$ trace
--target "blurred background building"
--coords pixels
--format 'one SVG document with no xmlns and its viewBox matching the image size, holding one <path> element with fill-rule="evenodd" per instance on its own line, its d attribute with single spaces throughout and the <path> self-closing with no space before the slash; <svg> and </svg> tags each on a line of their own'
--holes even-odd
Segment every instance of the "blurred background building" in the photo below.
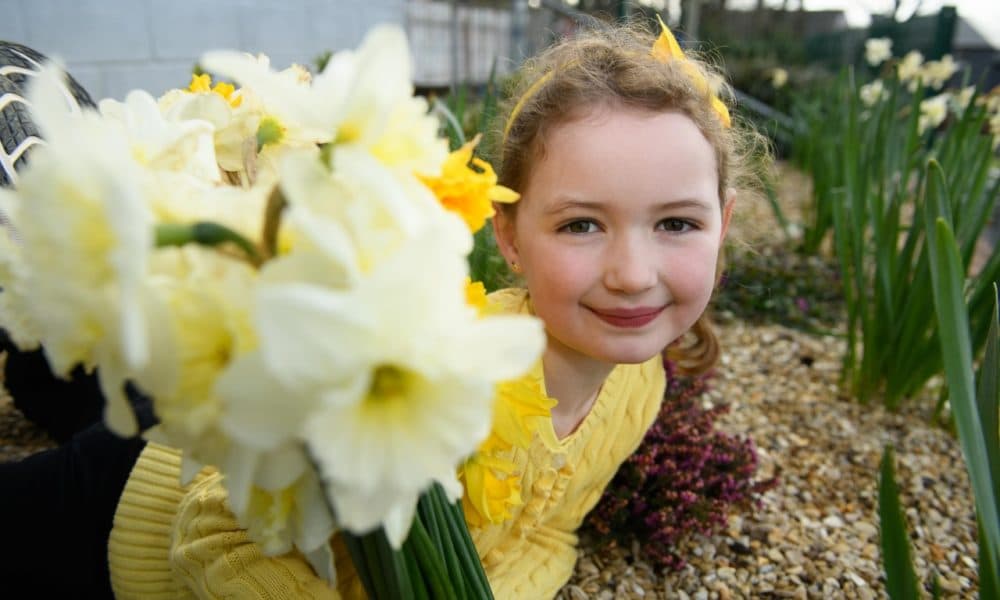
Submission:
<svg viewBox="0 0 1000 600">
<path fill-rule="evenodd" d="M 231 48 L 270 55 L 273 66 L 284 67 L 294 62 L 312 67 L 324 53 L 356 46 L 365 32 L 377 23 L 398 23 L 408 31 L 414 58 L 414 77 L 418 88 L 437 91 L 459 84 L 484 85 L 493 70 L 501 76 L 513 70 L 520 60 L 590 19 L 651 18 L 658 13 L 680 32 L 681 38 L 711 40 L 711 45 L 699 45 L 720 58 L 736 88 L 770 101 L 766 74 L 776 68 L 800 70 L 799 83 L 823 76 L 816 66 L 824 66 L 828 72 L 847 64 L 861 65 L 864 39 L 884 35 L 893 39 L 896 56 L 909 49 L 920 49 L 929 60 L 950 52 L 972 70 L 973 81 L 982 78 L 991 87 L 1000 83 L 1000 52 L 953 8 L 946 7 L 934 14 L 917 16 L 875 15 L 869 28 L 850 28 L 843 10 L 806 11 L 802 0 L 746 0 L 741 3 L 725 0 L 0 0 L 0 39 L 22 43 L 63 60 L 71 72 L 95 97 L 122 97 L 132 88 L 143 88 L 155 93 L 186 85 L 199 55 L 208 49 Z"/>
</svg>

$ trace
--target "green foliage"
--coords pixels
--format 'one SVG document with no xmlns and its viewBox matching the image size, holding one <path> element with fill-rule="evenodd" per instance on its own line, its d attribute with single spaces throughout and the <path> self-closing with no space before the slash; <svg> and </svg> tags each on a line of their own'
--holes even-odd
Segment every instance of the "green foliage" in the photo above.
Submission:
<svg viewBox="0 0 1000 600">
<path fill-rule="evenodd" d="M 979 531 L 979 597 L 984 600 L 1000 600 L 1000 559 L 1000 437 L 1000 326 L 998 322 L 998 300 L 996 284 L 991 284 L 991 305 L 985 351 L 977 374 L 973 370 L 973 333 L 970 329 L 970 309 L 965 298 L 966 285 L 959 244 L 952 232 L 950 207 L 939 198 L 925 206 L 925 224 L 930 254 L 935 314 L 940 326 L 940 342 L 943 355 L 946 380 L 962 449 L 973 490 Z M 882 529 L 883 556 L 889 594 L 892 599 L 917 597 L 909 544 L 893 478 L 891 452 L 888 448 L 883 459 L 879 506 Z M 932 178 L 944 178 L 933 163 L 930 168 Z"/>
<path fill-rule="evenodd" d="M 943 365 L 937 330 L 929 301 L 931 283 L 923 207 L 927 203 L 945 202 L 953 218 L 963 264 L 968 265 L 978 239 L 1000 195 L 1000 181 L 990 182 L 990 169 L 994 161 L 987 130 L 988 111 L 972 99 L 960 115 L 951 115 L 942 126 L 921 132 L 921 102 L 924 98 L 923 87 L 910 94 L 897 79 L 889 79 L 885 96 L 867 107 L 852 72 L 845 72 L 828 95 L 797 106 L 795 115 L 804 123 L 795 145 L 798 162 L 814 177 L 813 200 L 806 215 L 803 249 L 806 253 L 817 253 L 831 232 L 844 283 L 843 293 L 847 311 L 848 350 L 843 363 L 843 377 L 862 402 L 882 391 L 887 406 L 894 409 L 903 398 L 914 395 Z M 1000 255 L 995 254 L 971 284 L 971 317 L 975 325 L 985 324 L 988 311 L 988 285 L 1000 272 Z M 981 348 L 985 334 L 973 336 L 973 349 Z M 922 168 L 930 157 L 941 167 Z M 942 176 L 927 178 L 933 169 L 943 170 Z"/>
<path fill-rule="evenodd" d="M 720 320 L 736 318 L 755 323 L 777 323 L 816 333 L 827 333 L 837 327 L 844 317 L 840 277 L 837 265 L 832 261 L 816 255 L 805 255 L 788 251 L 784 244 L 751 249 L 739 248 L 727 248 L 726 268 L 713 302 L 715 313 Z"/>
<path fill-rule="evenodd" d="M 322 73 L 325 69 L 333 54 L 332 50 L 325 50 L 318 55 L 313 59 L 313 63 L 317 73 Z"/>
</svg>

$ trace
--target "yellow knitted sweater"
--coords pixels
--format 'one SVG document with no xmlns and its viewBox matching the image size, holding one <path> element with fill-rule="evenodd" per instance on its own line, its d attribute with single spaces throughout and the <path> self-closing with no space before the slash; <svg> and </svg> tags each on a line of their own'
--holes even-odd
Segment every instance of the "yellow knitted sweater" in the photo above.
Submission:
<svg viewBox="0 0 1000 600">
<path fill-rule="evenodd" d="M 188 487 L 179 486 L 180 452 L 151 442 L 137 461 L 119 502 L 109 543 L 109 560 L 112 586 L 118 599 L 244 598 L 249 599 L 337 599 L 363 596 L 344 553 L 334 539 L 340 590 L 333 590 L 314 574 L 304 557 L 294 552 L 278 557 L 266 557 L 239 526 L 227 505 L 220 473 L 207 468 Z M 639 365 L 618 365 L 608 376 L 588 416 L 573 433 L 559 441 L 559 452 L 550 451 L 538 438 L 527 450 L 515 449 L 513 458 L 522 472 L 522 505 L 514 510 L 513 518 L 500 524 L 472 530 L 472 536 L 497 600 L 551 599 L 571 576 L 576 559 L 577 530 L 620 465 L 636 448 L 659 410 L 666 380 L 659 356 Z M 510 313 L 531 311 L 522 291 L 507 290 L 491 295 L 491 301 Z"/>
</svg>

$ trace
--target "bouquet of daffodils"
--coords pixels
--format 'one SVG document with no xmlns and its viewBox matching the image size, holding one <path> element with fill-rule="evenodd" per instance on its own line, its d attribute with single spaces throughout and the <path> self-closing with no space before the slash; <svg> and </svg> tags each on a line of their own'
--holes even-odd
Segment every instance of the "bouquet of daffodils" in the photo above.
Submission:
<svg viewBox="0 0 1000 600">
<path fill-rule="evenodd" d="M 104 100 L 97 111 L 68 110 L 53 66 L 39 74 L 29 97 L 46 145 L 35 150 L 16 190 L 0 192 L 0 211 L 9 223 L 0 232 L 0 324 L 22 348 L 42 346 L 55 373 L 65 375 L 78 364 L 97 371 L 107 402 L 105 420 L 120 435 L 134 435 L 138 426 L 123 389 L 131 383 L 153 398 L 159 423 L 147 436 L 183 450 L 185 481 L 207 464 L 222 470 L 231 508 L 265 553 L 277 556 L 297 548 L 332 585 L 336 576 L 328 542 L 341 530 L 358 571 L 372 597 L 455 597 L 490 594 L 457 502 L 463 491 L 455 472 L 489 434 L 496 386 L 527 371 L 539 358 L 545 340 L 540 322 L 530 317 L 481 314 L 469 299 L 467 256 L 472 248 L 472 232 L 490 213 L 490 202 L 517 200 L 467 145 L 452 155 L 424 98 L 414 97 L 405 35 L 393 27 L 372 30 L 357 50 L 335 54 L 316 77 L 296 66 L 276 73 L 265 58 L 230 52 L 207 53 L 200 66 L 236 86 L 197 74 L 187 90 L 172 90 L 158 99 L 136 90 L 122 102 Z"/>
</svg>

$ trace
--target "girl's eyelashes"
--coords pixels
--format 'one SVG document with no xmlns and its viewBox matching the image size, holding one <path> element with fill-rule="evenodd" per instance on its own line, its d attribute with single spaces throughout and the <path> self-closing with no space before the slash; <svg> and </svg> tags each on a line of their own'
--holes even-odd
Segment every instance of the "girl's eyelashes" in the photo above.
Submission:
<svg viewBox="0 0 1000 600">
<path fill-rule="evenodd" d="M 663 219 L 657 222 L 655 228 L 660 231 L 664 231 L 672 233 L 683 233 L 700 228 L 697 223 L 689 219 L 674 217 Z M 591 219 L 580 218 L 570 221 L 560 226 L 558 231 L 577 235 L 595 233 L 601 230 L 598 223 Z"/>
<path fill-rule="evenodd" d="M 598 226 L 593 220 L 587 219 L 578 219 L 569 222 L 561 226 L 557 231 L 575 234 L 580 234 L 593 233 L 598 231 Z"/>
<path fill-rule="evenodd" d="M 681 218 L 667 218 L 662 220 L 657 224 L 658 228 L 662 228 L 662 230 L 675 233 L 681 233 L 698 228 L 697 224 L 690 220 Z"/>
</svg>

